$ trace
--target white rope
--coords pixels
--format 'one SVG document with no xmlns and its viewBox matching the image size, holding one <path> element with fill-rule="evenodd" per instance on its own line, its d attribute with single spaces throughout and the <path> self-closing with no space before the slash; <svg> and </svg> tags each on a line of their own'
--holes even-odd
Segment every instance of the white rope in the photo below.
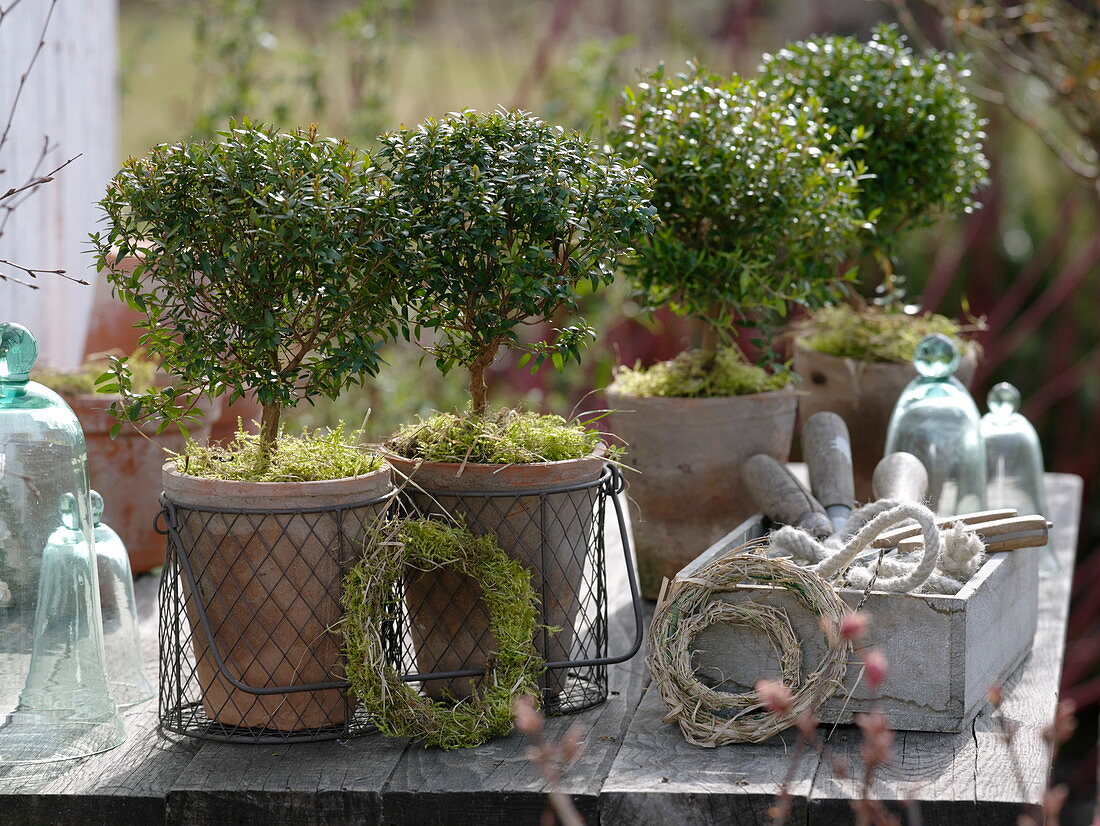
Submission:
<svg viewBox="0 0 1100 826">
<path fill-rule="evenodd" d="M 956 594 L 984 562 L 982 541 L 959 522 L 950 530 L 940 531 L 930 510 L 922 505 L 891 500 L 878 500 L 854 511 L 843 530 L 820 543 L 805 531 L 788 526 L 776 530 L 770 537 L 771 548 L 790 555 L 795 563 L 812 569 L 825 578 L 834 581 L 844 576 L 850 586 L 865 589 L 874 577 L 878 591 Z M 913 519 L 920 525 L 924 542 L 920 552 L 912 556 L 916 561 L 894 557 L 856 563 L 856 557 L 869 547 L 878 534 Z"/>
</svg>

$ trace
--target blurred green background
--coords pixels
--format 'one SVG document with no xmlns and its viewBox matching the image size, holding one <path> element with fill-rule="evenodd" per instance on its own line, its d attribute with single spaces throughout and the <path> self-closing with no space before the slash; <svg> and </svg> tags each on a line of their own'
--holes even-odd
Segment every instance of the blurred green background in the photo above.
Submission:
<svg viewBox="0 0 1100 826">
<path fill-rule="evenodd" d="M 954 45 L 935 13 L 925 4 L 858 0 L 282 0 L 123 0 L 121 6 L 122 152 L 138 155 L 155 143 L 211 133 L 242 113 L 288 126 L 317 121 L 322 131 L 370 146 L 378 132 L 465 107 L 519 106 L 598 138 L 622 88 L 662 60 L 674 68 L 692 56 L 716 71 L 754 72 L 761 54 L 791 39 L 827 32 L 865 36 L 878 20 L 895 21 L 900 7 L 906 24 L 940 48 Z M 1048 469 L 1078 474 L 1086 478 L 1086 503 L 1063 692 L 1083 706 L 1089 738 L 1077 747 L 1079 758 L 1095 740 L 1095 708 L 1100 699 L 1100 601 L 1089 595 L 1100 576 L 1100 259 L 1096 191 L 1073 176 L 1031 129 L 997 103 L 985 104 L 991 174 L 978 213 L 914 233 L 903 246 L 896 269 L 906 278 L 912 302 L 955 317 L 985 317 L 987 328 L 976 337 L 986 350 L 974 393 L 983 407 L 987 387 L 1004 379 L 1018 385 L 1043 440 Z M 492 398 L 562 413 L 603 407 L 598 393 L 615 364 L 671 357 L 690 333 L 682 322 L 666 317 L 643 319 L 622 286 L 585 299 L 585 318 L 602 332 L 581 367 L 532 374 L 501 358 L 490 377 Z M 429 363 L 420 371 L 416 348 L 394 346 L 387 353 L 391 365 L 377 380 L 331 404 L 296 410 L 291 419 L 307 425 L 367 422 L 368 436 L 380 439 L 419 412 L 456 407 L 466 398 L 460 375 L 441 378 Z M 1014 89 L 1031 119 L 1057 133 L 1064 128 L 1026 77 Z M 1092 782 L 1095 764 L 1080 758 L 1067 768 L 1080 788 Z M 977 71 L 974 89 L 981 92 L 1006 81 Z"/>
</svg>

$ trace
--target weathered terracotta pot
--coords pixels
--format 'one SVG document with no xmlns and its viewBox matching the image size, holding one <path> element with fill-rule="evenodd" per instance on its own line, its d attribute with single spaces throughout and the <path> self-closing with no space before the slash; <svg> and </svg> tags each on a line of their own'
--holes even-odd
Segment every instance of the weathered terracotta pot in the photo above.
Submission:
<svg viewBox="0 0 1100 826">
<path fill-rule="evenodd" d="M 663 579 L 672 578 L 685 565 L 757 510 L 743 483 L 740 470 L 747 458 L 763 452 L 785 463 L 790 453 L 797 402 L 794 390 L 786 389 L 735 397 L 703 398 L 637 397 L 606 391 L 612 431 L 627 444 L 625 464 L 641 473 L 627 473 L 629 497 L 636 506 L 633 533 L 641 590 L 645 599 L 657 600 Z"/>
<path fill-rule="evenodd" d="M 581 459 L 536 464 L 512 465 L 423 462 L 388 456 L 398 476 L 410 479 L 408 490 L 418 509 L 425 514 L 447 514 L 462 518 L 473 533 L 493 535 L 503 550 L 531 571 L 531 584 L 541 600 L 540 624 L 559 631 L 540 629 L 535 638 L 536 649 L 548 663 L 573 659 L 574 627 L 584 590 L 586 553 L 591 538 L 598 486 L 553 494 L 545 499 L 524 493 L 593 483 L 600 478 L 606 464 L 601 451 Z M 420 673 L 482 668 L 495 645 L 477 581 L 447 569 L 409 576 L 406 581 L 406 597 Z M 434 697 L 467 698 L 479 681 L 467 679 L 429 681 L 424 688 Z M 549 695 L 558 695 L 564 688 L 567 674 L 561 669 L 546 672 L 539 683 Z M 504 492 L 502 497 L 481 497 L 477 494 Z"/>
<path fill-rule="evenodd" d="M 345 724 L 350 706 L 341 689 L 256 695 L 235 687 L 218 671 L 206 632 L 200 624 L 197 608 L 200 603 L 209 621 L 213 639 L 232 677 L 253 688 L 267 688 L 343 680 L 344 674 L 339 635 L 333 629 L 340 617 L 342 578 L 362 553 L 364 537 L 389 503 L 348 507 L 386 495 L 393 488 L 389 466 L 362 476 L 331 481 L 294 483 L 252 483 L 205 480 L 180 474 L 170 462 L 163 469 L 165 495 L 177 506 L 179 539 L 198 584 L 198 594 L 190 593 L 183 577 L 197 670 L 205 713 L 223 725 L 270 728 L 287 731 Z M 191 508 L 219 509 L 224 514 Z"/>
<path fill-rule="evenodd" d="M 156 436 L 152 425 L 139 430 L 126 423 L 115 440 L 110 438 L 109 430 L 118 421 L 105 411 L 121 397 L 108 394 L 65 396 L 84 430 L 87 446 L 90 484 L 105 498 L 103 521 L 118 533 L 126 547 L 133 573 L 144 573 L 163 564 L 165 553 L 164 537 L 154 532 L 153 523 L 160 506 L 158 498 L 161 487 L 161 468 L 165 461 L 167 451 L 180 452 L 186 440 L 178 428 L 173 427 Z M 190 436 L 197 441 L 205 441 L 210 434 L 210 421 L 217 416 L 221 403 L 204 401 L 200 406 L 202 413 L 201 424 L 189 428 Z"/>
<path fill-rule="evenodd" d="M 85 344 L 85 358 L 109 352 L 129 356 L 139 348 L 138 340 L 146 331 L 134 326 L 146 318 L 145 314 L 128 306 L 124 301 L 112 294 L 112 288 L 105 278 L 99 277 L 94 288 L 95 292 Z M 123 272 L 131 272 L 141 262 L 137 257 L 111 258 L 109 262 L 111 267 Z"/>
<path fill-rule="evenodd" d="M 801 378 L 799 398 L 799 418 L 802 423 L 819 411 L 833 411 L 844 419 L 851 435 L 856 498 L 862 503 L 873 499 L 871 480 L 875 466 L 883 456 L 888 425 L 894 407 L 902 391 L 917 374 L 912 364 L 861 361 L 823 354 L 811 348 L 800 339 L 796 339 L 793 369 Z M 962 358 L 956 377 L 969 388 L 977 363 L 974 349 L 970 347 Z"/>
</svg>

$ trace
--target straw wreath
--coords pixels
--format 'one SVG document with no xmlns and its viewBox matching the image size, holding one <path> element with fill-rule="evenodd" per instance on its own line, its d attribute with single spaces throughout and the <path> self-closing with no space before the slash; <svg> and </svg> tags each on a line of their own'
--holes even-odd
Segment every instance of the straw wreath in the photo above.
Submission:
<svg viewBox="0 0 1100 826">
<path fill-rule="evenodd" d="M 492 737 L 507 734 L 513 727 L 512 703 L 521 693 L 538 696 L 537 677 L 544 666 L 532 643 L 537 624 L 537 597 L 531 585 L 529 571 L 502 551 L 491 536 L 476 536 L 462 525 L 428 519 L 390 521 L 369 540 L 364 557 L 351 569 L 344 582 L 342 624 L 347 678 L 352 691 L 385 735 L 416 738 L 425 745 L 449 749 L 479 745 Z M 482 599 L 497 648 L 486 657 L 486 673 L 473 696 L 454 703 L 433 702 L 408 684 L 388 661 L 383 639 L 385 623 L 401 613 L 399 586 L 408 570 L 429 571 L 449 567 L 476 580 L 482 587 Z"/>
<path fill-rule="evenodd" d="M 757 542 L 737 548 L 685 578 L 665 585 L 651 624 L 648 666 L 668 709 L 665 722 L 677 721 L 687 741 L 707 748 L 732 743 L 761 742 L 792 725 L 802 713 L 816 710 L 839 688 L 845 674 L 849 645 L 838 633 L 825 633 L 826 649 L 819 665 L 803 678 L 801 645 L 784 610 L 752 601 L 732 603 L 721 600 L 721 593 L 735 590 L 740 585 L 763 585 L 788 590 L 804 608 L 822 619 L 823 626 L 839 631 L 839 623 L 847 608 L 832 586 L 817 574 L 780 559 L 769 559 L 759 553 L 764 546 Z M 763 633 L 773 647 L 780 664 L 780 678 L 791 691 L 792 700 L 787 713 L 767 712 L 756 690 L 736 694 L 712 689 L 698 680 L 692 659 L 694 639 L 714 622 L 747 626 Z"/>
</svg>

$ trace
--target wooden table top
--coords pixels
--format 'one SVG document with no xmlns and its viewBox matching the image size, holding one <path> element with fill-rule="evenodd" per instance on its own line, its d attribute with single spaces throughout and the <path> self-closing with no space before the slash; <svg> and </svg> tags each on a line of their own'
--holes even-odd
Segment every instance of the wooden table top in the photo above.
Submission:
<svg viewBox="0 0 1100 826">
<path fill-rule="evenodd" d="M 283 746 L 214 743 L 158 732 L 155 701 L 125 712 L 129 736 L 119 749 L 73 762 L 25 769 L 0 769 L 0 824 L 75 826 L 179 824 L 325 824 L 479 824 L 537 823 L 544 806 L 545 783 L 525 755 L 525 738 L 515 734 L 475 749 L 443 753 L 372 733 L 349 741 Z M 557 737 L 575 722 L 585 727 L 584 754 L 571 768 L 564 786 L 590 824 L 767 823 L 766 813 L 789 769 L 794 738 L 789 732 L 761 745 L 703 749 L 686 744 L 675 725 L 662 723 L 663 705 L 656 691 L 649 691 L 644 653 L 609 671 L 611 696 L 600 708 L 548 721 L 548 736 Z M 1032 654 L 1006 683 L 1003 715 L 1019 727 L 1011 757 L 987 708 L 960 734 L 898 732 L 892 763 L 877 775 L 871 795 L 892 804 L 917 801 L 925 826 L 1014 824 L 1023 804 L 1041 800 L 1050 764 L 1040 734 L 1055 712 L 1081 503 L 1081 479 L 1050 473 L 1046 487 L 1061 572 L 1041 582 L 1039 623 Z M 852 820 L 848 801 L 859 793 L 854 780 L 839 780 L 816 754 L 802 756 L 790 787 L 796 798 L 790 824 L 842 824 Z M 609 591 L 612 601 L 612 650 L 633 632 L 621 555 L 609 546 Z M 138 578 L 138 597 L 146 654 L 153 670 L 156 666 L 156 577 Z M 859 731 L 838 726 L 829 738 L 828 748 L 858 766 Z"/>
</svg>

